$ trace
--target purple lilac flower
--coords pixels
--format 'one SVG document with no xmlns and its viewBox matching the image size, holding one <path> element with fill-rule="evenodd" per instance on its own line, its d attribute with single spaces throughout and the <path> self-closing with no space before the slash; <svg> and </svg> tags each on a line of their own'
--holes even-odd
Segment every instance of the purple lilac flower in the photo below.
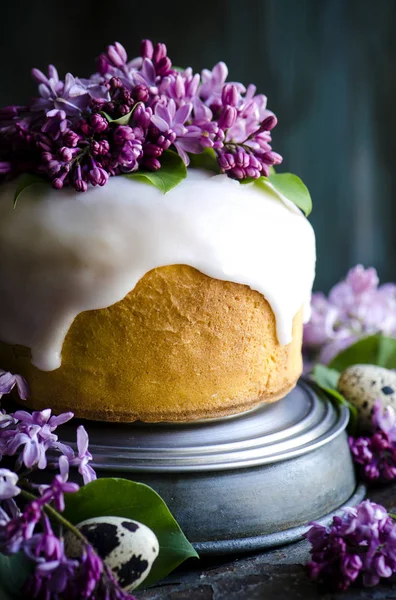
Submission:
<svg viewBox="0 0 396 600">
<path fill-rule="evenodd" d="M 79 572 L 75 580 L 75 584 L 76 592 L 74 596 L 84 598 L 90 598 L 93 593 L 97 588 L 101 581 L 104 568 L 103 562 L 90 545 L 86 545 L 83 549 L 80 562 Z"/>
<path fill-rule="evenodd" d="M 77 449 L 78 455 L 68 461 L 71 466 L 78 467 L 78 471 L 81 475 L 85 484 L 97 479 L 97 475 L 93 468 L 88 464 L 92 460 L 92 456 L 88 449 L 89 440 L 88 435 L 84 427 L 81 424 L 77 429 Z"/>
<path fill-rule="evenodd" d="M 0 429 L 0 455 L 5 456 L 14 456 L 23 446 L 23 450 L 18 457 L 17 462 L 17 469 L 23 464 L 29 469 L 36 465 L 40 469 L 46 468 L 47 464 L 47 451 L 51 450 L 55 450 L 67 455 L 71 458 L 74 454 L 73 450 L 68 446 L 58 441 L 58 437 L 54 432 L 58 426 L 68 421 L 73 417 L 73 412 L 65 413 L 56 417 L 51 415 L 51 409 L 47 409 L 42 411 L 36 411 L 31 414 L 25 411 L 20 410 L 11 415 L 13 422 L 6 427 Z"/>
<path fill-rule="evenodd" d="M 176 104 L 173 99 L 169 99 L 167 106 L 158 103 L 155 108 L 155 112 L 152 117 L 152 121 L 157 128 L 164 134 L 166 139 L 174 139 L 173 145 L 187 166 L 190 161 L 187 152 L 198 153 L 202 151 L 202 147 L 200 143 L 201 130 L 194 125 L 184 126 L 191 113 L 192 109 L 192 104 L 183 104 L 180 108 L 176 109 Z"/>
<path fill-rule="evenodd" d="M 64 493 L 73 493 L 79 490 L 79 485 L 72 482 L 64 481 L 63 476 L 59 474 L 54 477 L 52 484 L 45 489 L 41 497 L 41 502 L 46 504 L 53 503 L 55 507 L 59 512 L 63 512 L 65 508 Z"/>
<path fill-rule="evenodd" d="M 5 394 L 9 394 L 16 386 L 20 399 L 26 400 L 29 394 L 29 388 L 27 383 L 25 379 L 20 375 L 10 373 L 0 369 L 0 398 Z"/>
<path fill-rule="evenodd" d="M 390 481 L 396 479 L 396 415 L 392 407 L 388 406 L 384 408 L 379 400 L 375 403 L 373 417 L 373 432 L 371 436 L 362 436 L 357 438 L 349 437 L 349 444 L 354 461 L 358 467 L 361 477 L 368 481 Z"/>
<path fill-rule="evenodd" d="M 68 73 L 63 81 L 54 66 L 49 66 L 47 75 L 35 68 L 31 73 L 38 84 L 38 95 L 26 106 L 11 106 L 0 109 L 0 180 L 8 179 L 27 172 L 41 175 L 49 179 L 56 190 L 71 185 L 76 191 L 85 192 L 89 185 L 105 185 L 110 177 L 142 169 L 156 170 L 161 168 L 161 155 L 168 149 L 178 152 L 185 163 L 189 164 L 189 154 L 199 154 L 207 148 L 213 148 L 222 172 L 236 179 L 255 178 L 268 175 L 270 166 L 281 162 L 281 157 L 272 151 L 270 132 L 276 124 L 276 117 L 266 108 L 266 97 L 256 93 L 256 86 L 227 82 L 228 70 L 225 64 L 220 62 L 211 71 L 204 69 L 200 75 L 188 68 L 181 72 L 173 69 L 165 44 L 154 44 L 143 39 L 140 58 L 129 60 L 125 48 L 116 41 L 98 58 L 98 72 L 86 78 L 79 78 Z M 127 115 L 128 137 L 122 137 L 117 119 Z"/>
<path fill-rule="evenodd" d="M 56 506 L 57 491 L 59 482 L 56 477 L 52 484 L 40 498 L 29 503 L 25 508 L 22 514 L 0 521 L 0 551 L 10 554 L 22 551 L 34 565 L 34 572 L 25 585 L 25 591 L 31 598 L 56 598 L 63 597 L 75 600 L 82 598 L 93 598 L 107 600 L 133 600 L 132 596 L 123 591 L 116 582 L 109 568 L 105 566 L 100 558 L 89 544 L 83 547 L 81 557 L 77 559 L 71 559 L 65 553 L 63 540 L 55 535 L 50 522 L 44 511 L 45 506 L 50 502 L 61 512 L 65 506 Z M 76 491 L 70 489 L 66 490 L 62 483 L 62 490 L 67 491 Z M 40 531 L 36 529 L 40 523 Z"/>
<path fill-rule="evenodd" d="M 365 269 L 362 265 L 358 265 L 349 271 L 345 280 L 334 286 L 327 297 L 321 293 L 314 293 L 312 299 L 312 315 L 310 321 L 304 328 L 304 352 L 316 361 L 322 363 L 327 364 L 340 352 L 361 338 L 370 335 L 378 333 L 389 336 L 396 337 L 396 285 L 390 284 L 379 285 L 378 277 L 375 269 L 371 268 Z"/>
<path fill-rule="evenodd" d="M 40 98 L 34 99 L 30 106 L 32 111 L 37 112 L 44 110 L 50 111 L 55 110 L 59 110 L 63 111 L 68 115 L 81 115 L 90 103 L 90 95 L 81 81 L 77 81 L 70 73 L 67 74 L 64 82 L 60 80 L 56 69 L 52 64 L 48 68 L 48 77 L 38 69 L 32 69 L 32 76 L 39 84 L 39 88 Z"/>
<path fill-rule="evenodd" d="M 78 566 L 78 561 L 68 559 L 65 555 L 63 541 L 56 536 L 53 531 L 51 525 L 47 516 L 43 513 L 42 517 L 43 531 L 35 534 L 23 544 L 23 550 L 25 554 L 35 565 L 34 573 L 25 586 L 25 591 L 34 598 L 39 597 L 44 589 L 48 592 L 55 594 L 64 592 L 67 586 L 69 578 L 73 576 Z"/>
<path fill-rule="evenodd" d="M 327 527 L 314 523 L 305 536 L 311 544 L 311 554 L 312 560 L 307 565 L 309 576 L 313 579 L 339 590 L 345 590 L 355 581 L 359 579 L 366 586 L 372 586 L 377 584 L 381 578 L 389 578 L 396 570 L 396 524 L 388 514 L 385 508 L 366 500 L 354 508 L 346 508 L 343 515 L 334 517 L 331 525 Z"/>
</svg>

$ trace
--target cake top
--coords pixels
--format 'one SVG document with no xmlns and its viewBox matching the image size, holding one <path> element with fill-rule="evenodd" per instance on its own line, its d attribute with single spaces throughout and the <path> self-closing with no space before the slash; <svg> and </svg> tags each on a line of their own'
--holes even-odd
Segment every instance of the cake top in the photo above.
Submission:
<svg viewBox="0 0 396 600">
<path fill-rule="evenodd" d="M 55 190 L 67 186 L 84 193 L 91 186 L 104 186 L 112 176 L 122 175 L 128 178 L 143 180 L 158 187 L 165 193 L 186 178 L 187 168 L 200 167 L 226 175 L 243 183 L 254 183 L 262 188 L 269 183 L 308 214 L 311 208 L 311 201 L 307 188 L 296 176 L 289 174 L 274 174 L 273 166 L 281 163 L 282 157 L 271 149 L 271 131 L 277 123 L 275 115 L 267 109 L 267 100 L 251 83 L 247 88 L 240 83 L 227 81 L 228 69 L 222 61 L 211 70 L 204 69 L 200 75 L 189 68 L 183 70 L 173 66 L 164 44 L 153 45 L 149 40 L 143 40 L 139 57 L 129 60 L 124 48 L 118 41 L 97 59 L 97 72 L 87 78 L 78 78 L 69 73 L 61 80 L 55 67 L 50 64 L 47 75 L 35 68 L 31 72 L 38 85 L 39 95 L 23 106 L 10 106 L 0 109 L 0 181 L 21 176 L 15 193 L 14 204 L 25 188 L 40 183 L 50 183 Z"/>
</svg>

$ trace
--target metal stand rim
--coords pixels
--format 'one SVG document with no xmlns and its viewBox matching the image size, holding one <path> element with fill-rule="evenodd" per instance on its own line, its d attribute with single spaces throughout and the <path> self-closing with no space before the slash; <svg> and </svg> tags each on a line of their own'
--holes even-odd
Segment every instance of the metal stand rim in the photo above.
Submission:
<svg viewBox="0 0 396 600">
<path fill-rule="evenodd" d="M 262 550 L 270 549 L 301 540 L 306 532 L 309 528 L 311 524 L 307 524 L 274 533 L 258 536 L 246 538 L 240 538 L 232 540 L 222 540 L 210 542 L 198 542 L 192 544 L 197 552 L 201 555 L 221 555 L 241 553 Z M 366 494 L 367 488 L 363 483 L 359 483 L 351 497 L 339 508 L 324 516 L 314 521 L 326 526 L 334 516 L 348 506 L 354 506 L 363 500 Z"/>
</svg>

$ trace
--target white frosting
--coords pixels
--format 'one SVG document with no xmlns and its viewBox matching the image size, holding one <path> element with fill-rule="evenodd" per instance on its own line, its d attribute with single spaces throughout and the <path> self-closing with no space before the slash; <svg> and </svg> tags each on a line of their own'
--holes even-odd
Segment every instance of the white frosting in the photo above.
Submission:
<svg viewBox="0 0 396 600">
<path fill-rule="evenodd" d="M 268 194 L 250 185 L 242 185 L 223 175 L 215 176 L 203 171 L 189 170 L 187 179 L 166 195 L 151 185 L 114 176 L 104 188 L 94 188 L 83 194 L 68 190 L 55 191 L 41 186 L 33 186 L 25 191 L 13 210 L 14 183 L 0 186 L 0 341 L 31 347 L 33 364 L 43 370 L 54 370 L 60 366 L 63 341 L 75 317 L 83 311 L 108 307 L 124 298 L 144 275 L 153 268 L 174 264 L 187 264 L 214 278 L 245 284 L 262 293 L 271 305 L 276 318 L 279 343 L 284 344 L 291 342 L 293 317 L 304 304 L 307 319 L 315 265 L 315 242 L 312 227 L 296 207 L 268 186 Z"/>
</svg>

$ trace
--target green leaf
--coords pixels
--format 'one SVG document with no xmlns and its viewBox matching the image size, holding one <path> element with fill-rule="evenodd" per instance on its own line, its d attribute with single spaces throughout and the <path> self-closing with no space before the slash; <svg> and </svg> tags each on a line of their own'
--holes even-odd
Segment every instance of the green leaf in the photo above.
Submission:
<svg viewBox="0 0 396 600">
<path fill-rule="evenodd" d="M 307 188 L 300 178 L 290 173 L 283 173 L 281 174 L 270 174 L 268 179 L 277 191 L 283 195 L 301 209 L 307 217 L 312 212 L 312 200 L 309 192 Z"/>
<path fill-rule="evenodd" d="M 25 191 L 29 188 L 34 185 L 44 185 L 48 186 L 49 182 L 45 179 L 37 175 L 29 174 L 23 174 L 18 178 L 17 185 L 14 196 L 13 204 L 14 208 L 15 208 L 20 197 L 23 193 Z"/>
<path fill-rule="evenodd" d="M 340 371 L 333 369 L 321 364 L 317 364 L 314 368 L 312 376 L 316 384 L 317 385 L 331 396 L 336 405 L 344 405 L 348 407 L 350 414 L 350 420 L 347 428 L 353 433 L 356 429 L 358 414 L 358 410 L 354 405 L 347 401 L 345 397 L 338 391 L 337 386 L 340 375 Z"/>
<path fill-rule="evenodd" d="M 246 179 L 240 181 L 241 184 L 248 184 L 252 183 L 266 192 L 266 194 L 272 193 L 275 197 L 279 199 L 278 193 L 293 203 L 304 212 L 307 217 L 312 212 L 312 201 L 308 190 L 304 183 L 295 175 L 288 173 L 276 174 L 275 169 L 270 166 L 270 174 L 268 178 L 263 176 L 258 178 L 247 177 Z"/>
<path fill-rule="evenodd" d="M 202 153 L 198 154 L 189 154 L 190 160 L 190 167 L 195 168 L 199 168 L 208 170 L 218 174 L 220 173 L 220 168 L 215 152 L 212 148 L 206 148 Z"/>
<path fill-rule="evenodd" d="M 130 112 L 116 119 L 114 119 L 107 113 L 103 111 L 99 113 L 106 118 L 109 123 L 119 125 L 128 125 L 133 113 L 136 108 L 140 103 L 141 102 L 139 102 L 135 104 Z"/>
<path fill-rule="evenodd" d="M 390 369 L 396 369 L 396 339 L 377 334 L 360 340 L 347 348 L 337 355 L 331 362 L 329 367 L 342 372 L 348 367 L 355 364 L 370 364 Z"/>
<path fill-rule="evenodd" d="M 321 364 L 317 364 L 314 368 L 313 374 L 316 382 L 320 387 L 325 388 L 337 389 L 338 383 L 340 376 L 340 372 L 336 370 Z"/>
<path fill-rule="evenodd" d="M 103 478 L 92 482 L 82 488 L 76 493 L 68 494 L 66 498 L 66 509 L 64 515 L 72 524 L 77 524 L 84 520 L 100 516 L 118 516 L 136 520 L 144 524 L 153 530 L 159 540 L 160 552 L 144 585 L 148 586 L 163 578 L 188 558 L 193 557 L 198 558 L 197 553 L 186 538 L 163 500 L 153 489 L 146 485 L 119 478 Z"/>
<path fill-rule="evenodd" d="M 31 561 L 29 561 L 23 553 L 20 553 L 9 556 L 0 554 L 0 600 L 13 600 L 18 598 L 22 598 L 22 589 L 27 579 L 33 573 L 33 565 Z"/>
<path fill-rule="evenodd" d="M 339 403 L 346 404 L 349 408 L 351 415 L 351 419 L 349 429 L 356 429 L 358 411 L 356 407 L 347 401 L 337 389 L 338 384 L 338 380 L 342 372 L 349 367 L 356 364 L 367 364 L 374 365 L 389 369 L 396 369 L 396 339 L 377 334 L 365 338 L 358 341 L 341 352 L 332 360 L 328 366 L 319 364 L 315 366 L 312 375 L 317 385 L 331 395 Z"/>
<path fill-rule="evenodd" d="M 178 154 L 169 150 L 165 150 L 161 157 L 161 168 L 157 171 L 147 171 L 143 170 L 123 175 L 129 179 L 137 179 L 153 185 L 160 189 L 165 194 L 178 185 L 187 175 L 187 170 L 183 161 Z"/>
</svg>

